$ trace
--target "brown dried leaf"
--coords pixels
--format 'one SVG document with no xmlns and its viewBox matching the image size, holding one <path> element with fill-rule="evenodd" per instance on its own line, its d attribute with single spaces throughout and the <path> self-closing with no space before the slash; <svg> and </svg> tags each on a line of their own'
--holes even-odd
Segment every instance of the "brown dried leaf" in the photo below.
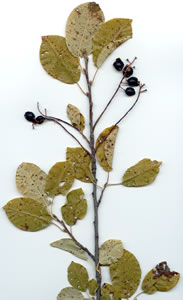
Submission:
<svg viewBox="0 0 183 300">
<path fill-rule="evenodd" d="M 142 283 L 142 289 L 145 293 L 150 294 L 152 294 L 156 292 L 157 291 L 168 291 L 175 287 L 179 280 L 180 276 L 180 274 L 174 271 L 170 271 L 170 270 L 166 262 L 160 262 L 155 268 L 148 272 L 148 273 L 145 277 Z"/>
<path fill-rule="evenodd" d="M 69 265 L 68 270 L 68 280 L 71 285 L 78 290 L 85 292 L 88 286 L 88 273 L 85 267 L 80 264 L 73 262 Z"/>
<path fill-rule="evenodd" d="M 105 171 L 109 171 L 108 172 L 112 170 L 112 163 L 114 151 L 115 141 L 119 128 L 117 125 L 111 132 L 111 129 L 114 127 L 112 126 L 108 128 L 107 128 L 101 133 L 97 139 L 96 144 L 97 149 L 96 154 L 99 162 Z M 106 137 L 107 135 L 107 139 Z"/>
<path fill-rule="evenodd" d="M 74 181 L 74 172 L 73 165 L 71 162 L 67 161 L 63 162 L 59 162 L 54 165 L 49 171 L 46 181 L 45 191 L 52 197 L 59 194 L 65 195 L 71 187 Z M 60 186 L 61 182 L 64 185 Z"/>
<path fill-rule="evenodd" d="M 80 78 L 79 59 L 73 56 L 69 51 L 67 47 L 65 38 L 61 36 L 53 35 L 49 35 L 51 36 L 44 36 L 42 37 L 42 41 L 40 49 L 40 61 L 43 67 L 47 73 L 56 79 L 68 84 L 73 84 L 78 82 Z"/>
<path fill-rule="evenodd" d="M 60 292 L 57 296 L 57 300 L 84 300 L 84 298 L 81 292 L 76 289 L 72 287 L 67 287 L 63 289 Z"/>
<path fill-rule="evenodd" d="M 122 180 L 122 184 L 128 187 L 136 187 L 145 186 L 152 183 L 156 178 L 159 172 L 159 168 L 162 163 L 155 160 L 153 161 L 149 159 L 144 159 L 140 161 L 135 165 L 129 168 L 125 173 Z"/>
<path fill-rule="evenodd" d="M 108 56 L 119 46 L 127 40 L 131 38 L 132 36 L 132 29 L 131 25 L 132 21 L 131 19 L 123 19 L 117 18 L 108 21 L 100 26 L 95 35 L 93 39 L 93 60 L 96 67 L 99 68 Z"/>
<path fill-rule="evenodd" d="M 71 13 L 67 21 L 66 28 L 66 42 L 70 52 L 76 57 L 81 56 L 79 57 L 88 56 L 92 51 L 92 40 L 95 33 L 98 28 L 104 21 L 104 17 L 103 13 L 98 4 L 94 2 L 90 2 L 79 5 L 75 8 Z"/>
<path fill-rule="evenodd" d="M 49 215 L 44 205 L 38 201 L 30 198 L 19 197 L 21 198 L 16 198 L 10 201 L 3 207 L 10 221 L 17 227 L 22 230 L 29 231 L 37 231 L 43 229 L 49 225 L 51 225 L 50 224 L 52 220 L 51 216 Z"/>
</svg>

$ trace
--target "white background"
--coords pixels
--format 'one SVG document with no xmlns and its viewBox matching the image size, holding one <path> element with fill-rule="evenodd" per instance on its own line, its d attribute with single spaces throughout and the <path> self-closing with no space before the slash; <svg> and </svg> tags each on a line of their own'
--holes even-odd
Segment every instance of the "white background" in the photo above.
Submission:
<svg viewBox="0 0 183 300">
<path fill-rule="evenodd" d="M 122 1 L 116 0 L 110 1 L 98 0 L 107 20 L 117 17 L 133 18 L 133 38 L 120 47 L 107 59 L 98 73 L 93 89 L 94 109 L 96 118 L 112 95 L 120 79 L 120 74 L 111 66 L 116 57 L 133 59 L 137 55 L 135 75 L 147 85 L 148 92 L 142 96 L 137 106 L 121 124 L 116 144 L 115 153 L 110 181 L 118 183 L 126 169 L 145 157 L 163 161 L 159 175 L 153 184 L 144 188 L 132 189 L 119 186 L 108 188 L 99 210 L 100 218 L 100 243 L 111 238 L 121 239 L 127 249 L 136 255 L 142 268 L 142 277 L 159 262 L 167 260 L 170 268 L 183 274 L 183 237 L 182 233 L 183 223 L 183 177 L 182 173 L 183 159 L 183 100 L 182 96 L 183 42 L 183 27 L 181 1 L 149 1 L 141 0 Z M 25 121 L 23 116 L 25 111 L 33 111 L 37 114 L 36 104 L 38 100 L 42 108 L 46 107 L 50 115 L 66 119 L 66 107 L 68 103 L 78 106 L 84 115 L 88 116 L 88 102 L 76 85 L 66 85 L 50 77 L 43 69 L 39 61 L 39 48 L 42 36 L 51 34 L 64 35 L 65 25 L 68 16 L 74 7 L 81 3 L 80 1 L 42 0 L 36 1 L 8 0 L 1 5 L 0 20 L 1 42 L 0 68 L 1 140 L 0 154 L 1 164 L 1 189 L 0 206 L 5 205 L 10 199 L 21 196 L 16 189 L 15 180 L 16 169 L 22 161 L 38 164 L 46 173 L 55 162 L 65 160 L 65 146 L 76 147 L 76 143 L 55 124 L 45 123 L 33 130 L 30 123 Z M 67 253 L 49 246 L 50 242 L 66 236 L 53 226 L 39 232 L 31 233 L 20 231 L 9 222 L 2 208 L 0 208 L 0 300 L 54 300 L 61 289 L 69 285 L 67 278 L 67 268 L 72 260 L 83 264 L 89 269 L 90 279 L 94 274 L 92 263 L 83 262 Z M 93 251 L 93 217 L 90 186 L 77 181 L 72 188 L 83 187 L 88 201 L 88 213 L 84 220 L 79 222 L 72 230 L 79 240 Z M 96 136 L 106 127 L 111 126 L 131 105 L 136 98 L 126 98 L 121 90 L 115 99 L 113 104 L 108 110 L 96 130 Z M 150 297 L 156 300 L 181 300 L 183 293 L 182 278 L 175 289 L 167 293 L 157 293 L 152 296 L 142 295 L 141 300 Z M 61 196 L 56 199 L 54 210 L 59 214 L 59 208 L 66 200 Z M 99 167 L 98 172 L 99 184 L 102 185 L 106 179 L 106 173 Z M 108 272 L 106 268 L 102 278 L 108 281 Z M 86 89 L 85 81 L 81 80 L 82 87 Z M 91 76 L 95 71 L 91 64 Z"/>
</svg>

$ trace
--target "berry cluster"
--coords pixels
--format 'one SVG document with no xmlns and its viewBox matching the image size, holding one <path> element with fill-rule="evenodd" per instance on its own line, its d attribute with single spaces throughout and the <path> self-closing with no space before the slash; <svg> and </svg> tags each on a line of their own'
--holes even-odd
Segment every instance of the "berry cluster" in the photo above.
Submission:
<svg viewBox="0 0 183 300">
<path fill-rule="evenodd" d="M 44 117 L 40 115 L 40 116 L 35 117 L 34 113 L 32 112 L 26 111 L 28 112 L 25 112 L 24 116 L 26 120 L 33 123 L 34 124 L 41 124 L 43 123 L 45 119 Z"/>
<path fill-rule="evenodd" d="M 119 58 L 117 58 L 113 64 L 114 68 L 118 71 L 122 71 L 124 77 L 128 78 L 127 80 L 127 84 L 130 86 L 125 89 L 124 90 L 126 94 L 126 95 L 131 96 L 135 95 L 135 91 L 134 87 L 139 86 L 139 81 L 137 77 L 131 77 L 133 74 L 133 69 L 130 64 L 124 65 L 123 61 Z"/>
</svg>

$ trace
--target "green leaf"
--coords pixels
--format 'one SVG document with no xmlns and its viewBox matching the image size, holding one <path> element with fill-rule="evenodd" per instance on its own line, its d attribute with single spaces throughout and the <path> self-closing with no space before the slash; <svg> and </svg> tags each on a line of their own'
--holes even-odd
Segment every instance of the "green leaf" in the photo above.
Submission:
<svg viewBox="0 0 183 300">
<path fill-rule="evenodd" d="M 98 28 L 104 21 L 104 17 L 103 13 L 98 4 L 94 2 L 89 2 L 80 5 L 75 8 L 71 13 L 67 21 L 66 28 L 66 41 L 68 48 L 73 55 L 79 57 L 88 56 L 92 51 L 92 40 L 95 33 Z"/>
<path fill-rule="evenodd" d="M 70 104 L 68 104 L 67 109 L 67 115 L 73 126 L 80 130 L 81 131 L 83 131 L 85 127 L 85 121 L 84 116 L 80 113 L 79 109 L 75 106 Z"/>
<path fill-rule="evenodd" d="M 88 257 L 83 249 L 80 248 L 73 240 L 68 238 L 64 238 L 51 243 L 50 245 L 59 249 L 61 249 L 68 252 L 81 259 L 86 260 L 88 259 Z"/>
<path fill-rule="evenodd" d="M 119 46 L 127 40 L 131 38 L 132 36 L 132 25 L 131 27 L 132 20 L 130 19 L 125 19 L 117 18 L 108 21 L 100 26 L 95 35 L 93 39 L 93 60 L 96 67 L 99 68 L 108 56 Z"/>
<path fill-rule="evenodd" d="M 78 219 L 82 219 L 86 215 L 87 209 L 87 203 L 86 199 L 82 198 L 84 197 L 84 193 L 82 189 L 80 187 L 79 189 L 73 190 L 72 191 L 68 193 L 66 203 L 61 209 L 62 215 L 63 218 L 66 223 L 71 226 L 75 224 Z"/>
<path fill-rule="evenodd" d="M 148 272 L 148 273 L 145 277 L 142 283 L 142 289 L 145 293 L 150 294 L 152 294 L 156 292 L 157 291 L 168 291 L 175 287 L 179 280 L 180 276 L 180 274 L 174 271 L 173 272 L 171 271 L 170 270 L 166 262 L 160 262 L 155 268 Z"/>
<path fill-rule="evenodd" d="M 96 154 L 99 162 L 103 169 L 108 172 L 112 170 L 112 163 L 114 151 L 115 142 L 116 138 L 119 128 L 118 126 L 114 127 L 115 126 L 111 126 L 111 127 L 104 129 L 97 139 L 96 144 L 97 149 Z"/>
<path fill-rule="evenodd" d="M 53 197 L 56 195 L 60 194 L 65 195 L 71 187 L 74 181 L 74 171 L 72 163 L 68 161 L 64 161 L 66 162 L 57 162 L 49 171 L 46 181 L 45 191 L 49 194 L 49 196 Z M 59 185 L 62 184 L 61 186 Z"/>
<path fill-rule="evenodd" d="M 50 215 L 48 213 L 44 205 L 38 201 L 30 198 L 26 198 L 22 197 L 21 198 L 17 198 L 13 199 L 10 201 L 3 207 L 10 221 L 17 227 L 22 230 L 29 231 L 37 231 L 42 229 L 46 227 L 51 223 L 52 219 Z"/>
<path fill-rule="evenodd" d="M 86 268 L 81 265 L 74 262 L 73 262 L 69 265 L 68 270 L 68 280 L 71 285 L 75 288 L 84 292 L 85 292 L 88 286 L 88 273 L 86 269 Z"/>
<path fill-rule="evenodd" d="M 100 248 L 99 257 L 99 261 L 101 265 L 108 266 L 117 261 L 118 261 L 123 254 L 123 245 L 121 240 L 108 240 L 104 242 Z"/>
<path fill-rule="evenodd" d="M 28 198 L 32 198 L 39 201 L 45 205 L 49 204 L 48 203 L 47 196 L 45 192 L 46 177 L 47 177 L 46 173 L 41 170 L 37 165 L 30 163 L 23 162 L 23 163 L 18 166 L 16 173 L 16 184 L 18 191 L 24 195 L 24 196 Z"/>
<path fill-rule="evenodd" d="M 97 281 L 95 279 L 91 279 L 88 283 L 88 287 L 90 295 L 95 295 L 96 291 L 98 287 Z"/>
<path fill-rule="evenodd" d="M 74 166 L 75 176 L 75 178 L 83 182 L 89 183 L 93 182 L 93 177 L 91 171 L 91 158 L 89 154 L 86 151 L 79 147 L 73 148 L 69 148 L 68 146 L 66 154 L 66 159 L 72 162 Z"/>
<path fill-rule="evenodd" d="M 136 187 L 145 186 L 152 183 L 155 179 L 159 172 L 159 168 L 162 163 L 155 160 L 153 161 L 149 159 L 144 159 L 140 161 L 135 165 L 129 168 L 125 173 L 122 180 L 122 184 L 125 186 L 130 187 Z"/>
<path fill-rule="evenodd" d="M 84 298 L 81 292 L 76 289 L 72 287 L 67 287 L 63 289 L 62 289 L 58 295 L 57 298 L 57 300 L 83 300 Z"/>
<path fill-rule="evenodd" d="M 42 37 L 42 41 L 40 49 L 40 61 L 43 67 L 47 73 L 56 79 L 60 80 L 62 82 L 69 84 L 73 84 L 78 82 L 80 78 L 79 59 L 73 56 L 69 51 L 67 47 L 65 38 L 61 36 L 53 35 L 49 35 L 51 36 L 44 36 Z"/>
<path fill-rule="evenodd" d="M 110 274 L 113 286 L 115 287 L 116 291 L 117 294 L 121 293 L 121 298 L 129 299 L 135 292 L 137 289 L 140 282 L 141 275 L 141 271 L 140 266 L 136 258 L 133 254 L 126 250 L 124 250 L 123 254 L 119 260 L 115 263 L 110 265 Z"/>
</svg>

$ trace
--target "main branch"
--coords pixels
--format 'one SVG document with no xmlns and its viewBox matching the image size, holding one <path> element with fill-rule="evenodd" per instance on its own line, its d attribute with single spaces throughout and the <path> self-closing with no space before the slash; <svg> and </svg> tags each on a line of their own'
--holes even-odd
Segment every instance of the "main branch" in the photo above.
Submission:
<svg viewBox="0 0 183 300">
<path fill-rule="evenodd" d="M 88 94 L 87 94 L 89 102 L 89 117 L 90 137 L 90 143 L 92 167 L 92 172 L 94 179 L 92 197 L 93 197 L 94 215 L 94 222 L 95 242 L 95 259 L 96 275 L 96 279 L 98 284 L 98 288 L 96 294 L 96 300 L 100 300 L 101 288 L 101 270 L 99 262 L 99 235 L 98 216 L 98 212 L 97 191 L 97 187 L 96 182 L 97 184 L 96 171 L 96 163 L 95 142 L 94 136 L 93 115 L 93 105 L 91 87 L 91 83 L 89 79 L 88 66 L 88 57 L 85 57 L 85 75 L 88 88 Z"/>
</svg>

